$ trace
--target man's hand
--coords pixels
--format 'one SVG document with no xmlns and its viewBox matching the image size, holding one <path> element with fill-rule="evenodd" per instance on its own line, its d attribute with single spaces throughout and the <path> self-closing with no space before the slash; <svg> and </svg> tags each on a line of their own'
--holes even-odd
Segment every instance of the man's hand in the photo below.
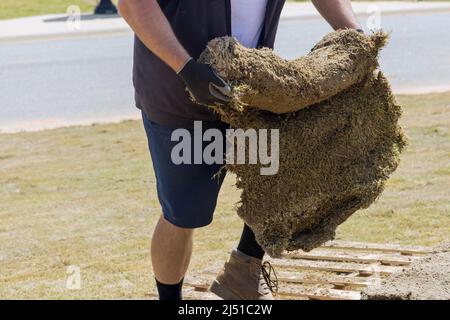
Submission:
<svg viewBox="0 0 450 320">
<path fill-rule="evenodd" d="M 224 80 L 219 77 L 209 65 L 197 62 L 191 58 L 178 74 L 182 78 L 191 94 L 195 99 L 197 103 L 204 105 L 224 104 L 230 101 L 231 88 Z"/>
</svg>

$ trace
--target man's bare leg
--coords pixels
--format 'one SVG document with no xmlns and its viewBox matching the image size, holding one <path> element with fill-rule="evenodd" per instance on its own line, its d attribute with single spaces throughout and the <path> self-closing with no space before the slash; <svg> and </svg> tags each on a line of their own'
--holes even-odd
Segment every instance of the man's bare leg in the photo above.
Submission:
<svg viewBox="0 0 450 320">
<path fill-rule="evenodd" d="M 181 282 L 185 275 L 188 268 L 192 252 L 193 240 L 193 235 L 194 229 L 181 228 L 174 225 L 161 216 L 155 228 L 152 239 L 151 246 L 151 256 L 154 273 L 158 284 L 158 288 L 161 298 L 161 289 L 166 290 L 177 290 L 176 286 L 181 287 Z"/>
</svg>

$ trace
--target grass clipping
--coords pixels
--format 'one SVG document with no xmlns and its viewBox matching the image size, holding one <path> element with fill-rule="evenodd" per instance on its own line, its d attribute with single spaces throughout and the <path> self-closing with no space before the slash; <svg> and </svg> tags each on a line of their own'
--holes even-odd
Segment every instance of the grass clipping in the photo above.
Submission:
<svg viewBox="0 0 450 320">
<path fill-rule="evenodd" d="M 328 34 L 313 49 L 310 54 L 292 61 L 284 60 L 268 49 L 246 49 L 233 38 L 227 37 L 212 39 L 198 60 L 210 64 L 225 79 L 234 86 L 230 105 L 212 107 L 232 128 L 251 129 L 279 129 L 279 172 L 275 175 L 260 175 L 261 165 L 227 164 L 227 168 L 237 175 L 237 186 L 242 191 L 237 213 L 253 229 L 257 240 L 269 255 L 278 256 L 285 250 L 301 249 L 308 251 L 335 237 L 335 229 L 357 210 L 368 207 L 382 192 L 385 182 L 398 165 L 400 153 L 406 142 L 398 123 L 401 112 L 400 106 L 396 105 L 389 84 L 381 72 L 375 71 L 378 66 L 377 57 L 388 36 L 380 31 L 370 36 L 364 36 L 353 30 L 343 30 Z"/>
</svg>

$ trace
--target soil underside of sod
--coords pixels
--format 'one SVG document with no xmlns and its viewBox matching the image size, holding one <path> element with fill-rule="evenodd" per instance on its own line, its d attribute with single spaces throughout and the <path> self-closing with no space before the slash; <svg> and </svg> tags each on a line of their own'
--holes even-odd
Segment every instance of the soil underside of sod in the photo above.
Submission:
<svg viewBox="0 0 450 320">
<path fill-rule="evenodd" d="M 291 61 L 284 60 L 268 49 L 258 50 L 245 48 L 231 38 L 213 39 L 201 56 L 200 61 L 210 63 L 219 74 L 232 84 L 234 88 L 231 105 L 214 107 L 223 120 L 235 128 L 250 129 L 279 129 L 279 169 L 276 175 L 261 175 L 261 165 L 228 164 L 228 169 L 237 175 L 237 185 L 242 191 L 238 213 L 254 231 L 258 241 L 270 256 L 278 256 L 285 250 L 302 249 L 308 251 L 335 237 L 335 229 L 356 211 L 369 206 L 380 195 L 389 176 L 398 166 L 400 153 L 407 142 L 398 123 L 402 108 L 396 104 L 388 82 L 381 72 L 377 71 L 379 50 L 385 45 L 387 38 L 382 31 L 366 37 L 351 29 L 331 33 L 322 39 L 307 56 Z"/>
</svg>

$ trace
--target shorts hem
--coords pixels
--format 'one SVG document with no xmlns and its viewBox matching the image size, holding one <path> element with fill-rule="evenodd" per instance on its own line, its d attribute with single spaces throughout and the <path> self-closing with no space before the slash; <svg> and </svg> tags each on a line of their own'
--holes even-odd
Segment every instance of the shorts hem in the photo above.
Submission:
<svg viewBox="0 0 450 320">
<path fill-rule="evenodd" d="M 196 229 L 208 226 L 209 225 L 212 223 L 213 219 L 211 219 L 204 223 L 192 223 L 176 221 L 176 223 L 173 218 L 163 213 L 163 216 L 165 220 L 177 227 L 187 229 Z"/>
</svg>

